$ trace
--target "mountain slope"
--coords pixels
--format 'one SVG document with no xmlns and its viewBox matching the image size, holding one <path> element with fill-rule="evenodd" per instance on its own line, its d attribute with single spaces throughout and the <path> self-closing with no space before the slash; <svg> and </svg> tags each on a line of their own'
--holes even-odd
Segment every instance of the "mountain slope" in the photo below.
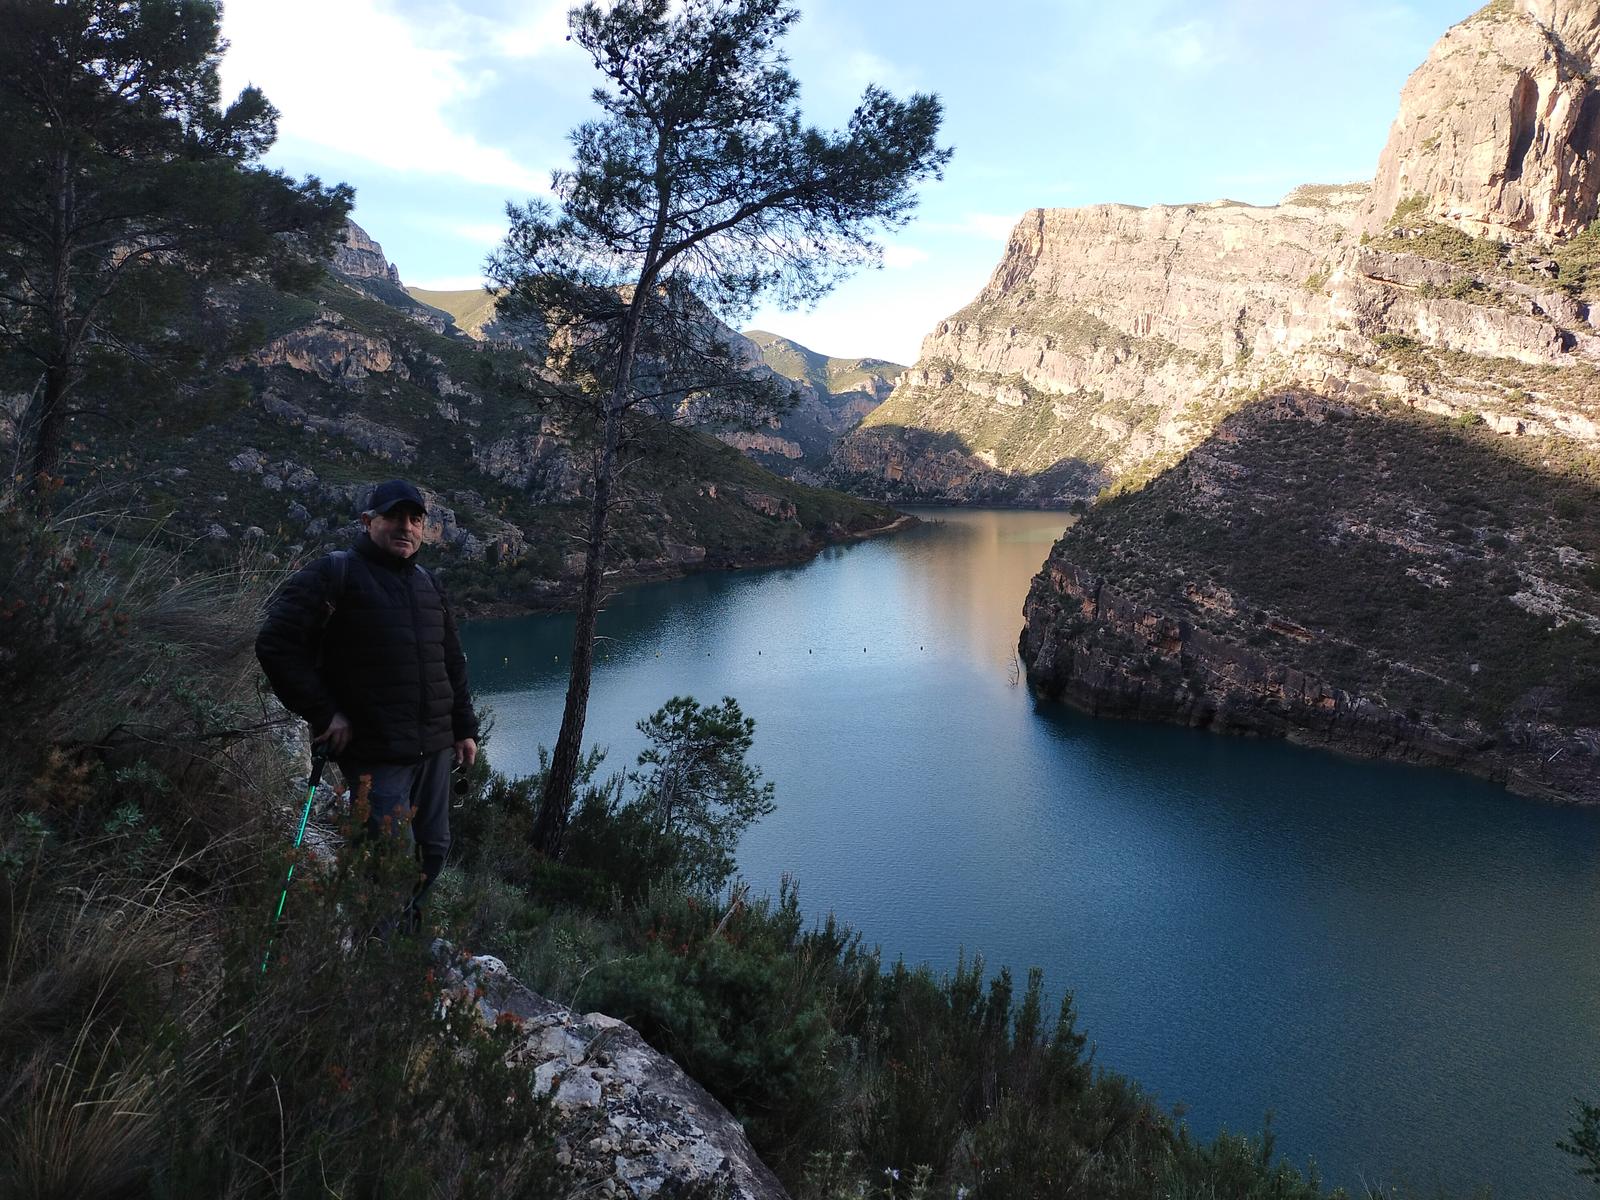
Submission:
<svg viewBox="0 0 1600 1200">
<path fill-rule="evenodd" d="M 719 430 L 717 436 L 778 473 L 815 482 L 837 440 L 870 414 L 889 394 L 904 367 L 879 359 L 841 359 L 828 357 L 781 336 L 753 329 L 742 336 L 763 367 L 795 383 L 794 405 L 758 430 Z"/>
<path fill-rule="evenodd" d="M 1389 413 L 1288 392 L 1247 405 L 1178 465 L 1144 488 L 1101 503 L 1059 541 L 1029 593 L 1020 648 L 1034 687 L 1097 714 L 1169 720 L 1226 731 L 1268 733 L 1374 755 L 1453 766 L 1509 782 L 1526 791 L 1600 802 L 1600 455 L 1587 451 L 1562 470 L 1551 470 L 1537 442 L 1498 436 L 1485 425 L 1399 410 Z"/>
<path fill-rule="evenodd" d="M 480 337 L 495 317 L 495 295 L 483 289 L 440 291 L 408 286 L 404 289 L 414 299 L 448 314 L 458 329 L 472 337 Z"/>
<path fill-rule="evenodd" d="M 79 430 L 77 464 L 107 483 L 135 485 L 171 535 L 207 538 L 222 551 L 241 540 L 275 546 L 294 558 L 349 539 L 368 488 L 381 479 L 405 474 L 430 494 L 429 552 L 467 607 L 563 604 L 581 570 L 586 460 L 594 440 L 592 405 L 560 394 L 534 359 L 513 346 L 478 342 L 461 335 L 447 314 L 406 294 L 376 244 L 351 225 L 345 250 L 324 282 L 308 297 L 287 296 L 259 283 L 241 283 L 223 298 L 260 326 L 261 348 L 231 365 L 226 378 L 201 397 L 169 404 L 138 436 L 136 450 L 118 430 Z M 777 478 L 704 433 L 639 416 L 629 423 L 629 453 L 637 459 L 614 521 L 610 560 L 617 582 L 674 575 L 690 570 L 796 560 L 831 542 L 892 524 L 897 515 L 885 508 Z"/>
</svg>

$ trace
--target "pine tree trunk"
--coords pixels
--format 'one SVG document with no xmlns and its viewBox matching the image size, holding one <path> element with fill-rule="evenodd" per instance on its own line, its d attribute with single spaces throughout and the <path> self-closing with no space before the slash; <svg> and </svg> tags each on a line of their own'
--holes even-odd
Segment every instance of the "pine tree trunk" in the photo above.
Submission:
<svg viewBox="0 0 1600 1200">
<path fill-rule="evenodd" d="M 636 288 L 625 323 L 618 360 L 618 371 L 606 409 L 601 449 L 594 482 L 583 579 L 576 615 L 571 664 L 562 722 L 541 793 L 539 811 L 530 837 L 535 851 L 549 858 L 559 858 L 575 797 L 574 791 L 591 682 L 596 627 L 605 562 L 605 541 L 623 417 L 631 392 L 631 377 L 640 328 L 645 284 Z"/>
<path fill-rule="evenodd" d="M 49 493 L 49 481 L 61 457 L 67 395 L 73 383 L 73 359 L 77 342 L 73 335 L 71 266 L 73 251 L 72 230 L 75 217 L 75 193 L 72 158 L 63 148 L 55 154 L 50 245 L 51 265 L 47 298 L 49 310 L 49 354 L 44 383 L 28 422 L 34 437 L 30 466 L 30 484 L 42 502 Z"/>
<path fill-rule="evenodd" d="M 46 372 L 43 386 L 38 395 L 34 411 L 28 423 L 33 433 L 33 449 L 29 473 L 32 487 L 42 496 L 48 492 L 47 483 L 60 459 L 63 429 L 65 424 L 65 399 L 69 381 L 67 368 L 54 363 Z"/>
<path fill-rule="evenodd" d="M 574 799 L 574 789 L 591 682 L 596 628 L 605 561 L 604 548 L 617 446 L 620 439 L 621 416 L 614 403 L 608 407 L 599 467 L 596 471 L 589 523 L 584 574 L 577 607 L 570 671 L 561 726 L 540 797 L 540 805 L 531 836 L 535 850 L 548 858 L 559 858 Z"/>
</svg>

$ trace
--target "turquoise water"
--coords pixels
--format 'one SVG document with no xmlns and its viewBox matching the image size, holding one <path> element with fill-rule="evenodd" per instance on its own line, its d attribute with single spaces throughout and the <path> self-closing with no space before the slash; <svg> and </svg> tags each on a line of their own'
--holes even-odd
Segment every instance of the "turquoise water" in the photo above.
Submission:
<svg viewBox="0 0 1600 1200">
<path fill-rule="evenodd" d="M 736 697 L 758 723 L 754 757 L 777 787 L 778 810 L 746 837 L 739 863 L 759 890 L 796 875 L 808 912 L 834 910 L 893 955 L 948 966 L 963 947 L 1015 972 L 1041 965 L 1050 987 L 1071 988 L 1100 1064 L 1132 1075 L 1169 1105 L 1181 1102 L 1195 1131 L 1257 1130 L 1270 1109 L 1281 1152 L 1301 1165 L 1313 1156 L 1329 1181 L 1468 1190 L 1489 1184 L 1497 1197 L 1575 1197 L 1591 1192 L 1553 1145 L 1566 1129 L 1574 1096 L 1600 1100 L 1600 812 L 1529 803 L 1477 779 L 1172 728 L 1097 721 L 1034 700 L 1016 679 L 1013 652 L 1026 585 L 1065 522 L 1059 513 L 924 511 L 929 523 L 891 538 L 831 550 L 802 568 L 703 576 L 621 592 L 606 613 L 587 733 L 622 767 L 641 747 L 634 723 L 674 694 Z M 558 728 L 571 630 L 570 616 L 473 623 L 464 631 L 476 689 L 497 715 L 490 756 L 502 770 L 529 771 Z"/>
</svg>

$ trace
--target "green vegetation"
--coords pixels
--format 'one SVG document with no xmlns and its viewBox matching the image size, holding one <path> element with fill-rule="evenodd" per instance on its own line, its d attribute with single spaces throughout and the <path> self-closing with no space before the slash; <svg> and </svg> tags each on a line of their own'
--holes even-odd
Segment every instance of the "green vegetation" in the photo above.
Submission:
<svg viewBox="0 0 1600 1200">
<path fill-rule="evenodd" d="M 1370 185 L 1365 182 L 1353 182 L 1346 184 L 1308 184 L 1297 187 L 1284 197 L 1282 204 L 1324 208 L 1330 207 L 1336 198 L 1345 196 L 1360 197 L 1369 190 Z"/>
<path fill-rule="evenodd" d="M 452 291 L 437 291 L 408 286 L 405 291 L 416 301 L 447 313 L 461 331 L 471 336 L 477 336 L 495 319 L 497 295 L 483 288 Z"/>
<path fill-rule="evenodd" d="M 531 1095 L 528 1069 L 506 1065 L 516 1022 L 484 1029 L 463 994 L 440 1006 L 449 967 L 427 951 L 433 933 L 499 954 L 546 995 L 624 1016 L 730 1108 L 798 1197 L 875 1196 L 886 1178 L 920 1179 L 926 1196 L 1053 1196 L 1069 1183 L 1095 1196 L 1233 1195 L 1312 1200 L 1321 1189 L 1272 1157 L 1270 1137 L 1198 1142 L 1131 1082 L 1094 1068 L 1068 994 L 1051 1014 L 1037 971 L 1021 987 L 973 957 L 946 976 L 881 960 L 832 919 L 808 927 L 792 886 L 771 900 L 723 890 L 733 839 L 771 800 L 745 758 L 754 728 L 735 705 L 676 700 L 644 722 L 653 746 L 631 773 L 599 782 L 592 758 L 561 863 L 524 852 L 540 779 L 505 780 L 481 761 L 454 821 L 460 860 L 438 887 L 435 930 L 381 944 L 361 938 L 408 891 L 411 868 L 392 842 L 351 841 L 362 811 L 319 820 L 330 850 L 302 858 L 266 971 L 261 958 L 285 865 L 298 780 L 277 720 L 261 720 L 250 644 L 267 582 L 259 562 L 196 575 L 194 563 L 147 548 L 129 552 L 73 522 L 45 529 L 11 512 L 0 527 L 0 684 L 13 699 L 0 759 L 0 1087 L 8 1116 L 0 1137 L 0 1188 L 21 1200 L 68 1195 L 539 1197 L 583 1188 L 555 1163 L 552 1113 Z"/>
<path fill-rule="evenodd" d="M 353 200 L 348 186 L 326 188 L 313 176 L 299 183 L 257 164 L 276 136 L 277 113 L 259 89 L 250 86 L 225 107 L 219 104 L 220 10 L 199 0 L 159 0 L 133 5 L 107 0 L 65 0 L 51 4 L 13 4 L 0 11 L 0 209 L 0 387 L 29 397 L 20 426 L 28 438 L 18 457 L 27 486 L 47 491 L 69 446 L 71 417 L 86 413 L 123 421 L 122 395 L 173 391 L 246 345 L 226 308 L 206 304 L 212 284 L 259 272 L 288 287 L 312 282 Z"/>
<path fill-rule="evenodd" d="M 1389 223 L 1391 227 L 1403 225 L 1412 219 L 1420 216 L 1427 211 L 1427 200 L 1425 196 L 1418 194 L 1413 194 L 1401 199 L 1397 204 L 1389 219 Z"/>
<path fill-rule="evenodd" d="M 864 390 L 877 379 L 892 383 L 906 368 L 902 365 L 878 359 L 843 359 L 826 356 L 781 336 L 759 330 L 747 330 L 744 334 L 761 349 L 765 365 L 787 378 L 808 384 L 823 397 Z"/>
<path fill-rule="evenodd" d="M 302 859 L 286 923 L 264 972 L 261 958 L 293 831 L 286 807 L 296 782 L 275 721 L 263 722 L 252 645 L 264 580 L 255 561 L 218 572 L 147 547 L 130 551 L 68 518 L 46 527 L 9 510 L 0 514 L 0 681 L 9 702 L 0 748 L 0 1193 L 22 1200 L 72 1196 L 237 1196 L 534 1197 L 553 1194 L 551 1116 L 504 1060 L 510 1032 L 489 1030 L 439 1003 L 445 965 L 431 961 L 421 943 L 366 947 L 359 936 L 408 891 L 415 868 L 387 843 L 342 849 L 320 867 Z"/>
<path fill-rule="evenodd" d="M 787 303 L 818 299 L 855 268 L 878 261 L 878 236 L 907 222 L 918 201 L 917 184 L 938 177 L 953 151 L 937 144 L 943 109 L 936 95 L 915 92 L 903 101 L 871 85 L 844 130 L 824 131 L 802 123 L 796 82 L 779 45 L 799 13 L 773 0 L 668 8 L 652 0 L 581 4 L 569 13 L 570 37 L 587 53 L 602 82 L 591 94 L 599 115 L 572 132 L 573 164 L 555 175 L 556 207 L 540 200 L 508 205 L 511 229 L 487 266 L 493 282 L 508 290 L 501 306 L 512 316 L 538 316 L 575 335 L 560 363 L 570 380 L 589 382 L 600 432 L 586 472 L 589 493 L 582 582 L 577 592 L 567 702 L 545 781 L 534 846 L 545 853 L 557 850 L 570 814 L 587 702 L 625 417 L 655 390 L 648 375 L 701 381 L 695 390 L 722 393 L 748 413 L 752 391 L 764 407 L 773 404 L 772 387 L 743 370 L 733 346 L 707 329 L 707 314 L 749 311 L 764 297 Z"/>
<path fill-rule="evenodd" d="M 1530 250 L 1515 250 L 1498 239 L 1476 238 L 1448 224 L 1427 220 L 1400 236 L 1396 231 L 1370 244 L 1389 252 L 1412 254 L 1533 286 L 1554 287 L 1582 300 L 1600 297 L 1600 229 L 1593 225 L 1565 240 Z M 1421 197 L 1413 197 L 1399 205 L 1391 221 L 1391 231 L 1423 213 L 1421 205 L 1406 209 Z M 1473 285 L 1461 284 L 1472 292 L 1454 297 L 1481 301 L 1494 290 L 1477 280 Z"/>
</svg>

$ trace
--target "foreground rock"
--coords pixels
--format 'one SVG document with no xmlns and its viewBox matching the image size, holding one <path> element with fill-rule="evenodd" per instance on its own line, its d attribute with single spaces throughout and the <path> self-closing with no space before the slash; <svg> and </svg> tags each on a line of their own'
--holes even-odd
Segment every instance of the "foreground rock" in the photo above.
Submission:
<svg viewBox="0 0 1600 1200">
<path fill-rule="evenodd" d="M 726 1197 L 730 1200 L 788 1200 L 782 1184 L 754 1153 L 738 1121 L 670 1059 L 654 1050 L 627 1024 L 599 1013 L 578 1014 L 553 1003 L 520 984 L 497 958 L 473 957 L 451 973 L 463 998 L 471 997 L 485 1022 L 514 1024 L 521 1033 L 512 1060 L 530 1070 L 535 1091 L 550 1097 L 558 1113 L 558 1159 L 571 1173 L 572 1191 L 601 1196 L 628 1196 L 638 1200 L 685 1195 Z"/>
</svg>

